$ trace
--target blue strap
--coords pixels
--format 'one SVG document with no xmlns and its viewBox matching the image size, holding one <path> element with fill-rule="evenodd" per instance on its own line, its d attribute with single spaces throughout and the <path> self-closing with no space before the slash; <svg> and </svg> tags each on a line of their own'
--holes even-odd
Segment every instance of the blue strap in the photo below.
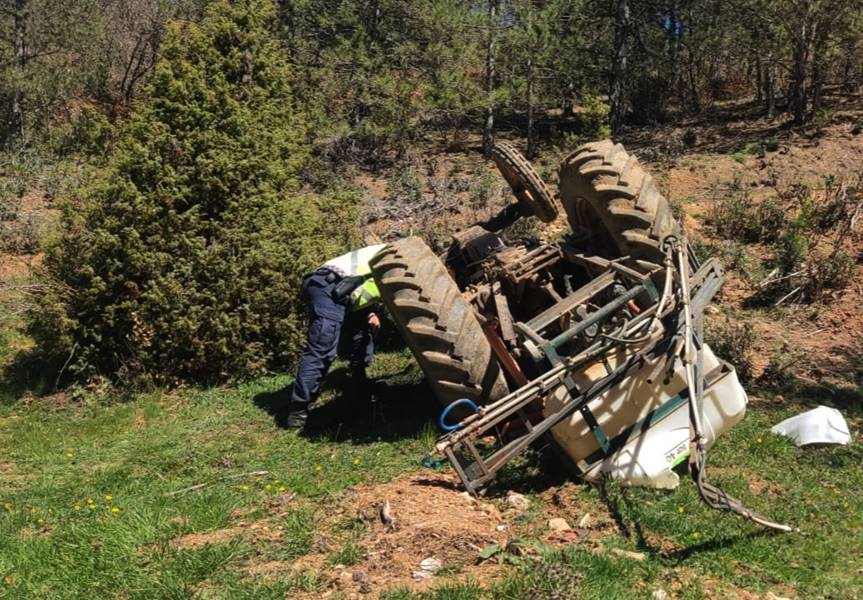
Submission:
<svg viewBox="0 0 863 600">
<path fill-rule="evenodd" d="M 439 426 L 445 431 L 449 432 L 454 431 L 460 428 L 460 424 L 458 423 L 449 426 L 446 422 L 446 418 L 452 409 L 458 406 L 465 405 L 475 412 L 479 411 L 478 406 L 471 400 L 467 398 L 463 398 L 455 401 L 448 405 L 442 412 L 439 418 Z"/>
</svg>

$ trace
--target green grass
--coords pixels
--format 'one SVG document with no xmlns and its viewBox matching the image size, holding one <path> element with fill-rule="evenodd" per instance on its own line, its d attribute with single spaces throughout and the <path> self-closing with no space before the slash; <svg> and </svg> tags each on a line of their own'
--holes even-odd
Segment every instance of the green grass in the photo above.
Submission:
<svg viewBox="0 0 863 600">
<path fill-rule="evenodd" d="M 344 490 L 357 483 L 378 484 L 421 469 L 420 460 L 437 433 L 430 427 L 436 408 L 407 354 L 382 354 L 375 374 L 388 377 L 383 416 L 333 393 L 345 383 L 343 370 L 337 370 L 309 435 L 301 436 L 275 427 L 269 409 L 283 397 L 273 393 L 289 381 L 281 376 L 210 390 L 185 389 L 169 394 L 142 395 L 130 401 L 49 405 L 47 400 L 0 405 L 0 500 L 9 508 L 0 507 L 0 598 L 281 598 L 324 591 L 320 574 L 305 570 L 273 580 L 249 575 L 248 565 L 270 561 L 291 562 L 315 549 L 317 523 Z M 772 534 L 738 518 L 706 509 L 688 479 L 675 491 L 578 486 L 580 503 L 607 509 L 615 519 L 614 530 L 602 538 L 599 552 L 576 542 L 557 552 L 542 548 L 520 565 L 507 566 L 503 578 L 489 583 L 444 577 L 431 591 L 418 594 L 400 588 L 384 592 L 384 599 L 562 598 L 647 598 L 658 587 L 682 598 L 733 597 L 740 590 L 806 598 L 853 598 L 863 594 L 863 453 L 859 445 L 800 449 L 769 433 L 770 426 L 802 406 L 780 410 L 752 409 L 746 419 L 721 440 L 711 456 L 711 479 L 761 512 L 800 527 L 803 533 Z M 358 542 L 365 525 L 348 515 L 340 526 L 344 542 L 330 551 L 327 564 L 357 564 L 366 559 Z M 206 544 L 180 544 L 187 536 L 240 527 L 260 519 L 282 528 L 280 539 L 234 535 Z M 494 494 L 518 485 L 521 472 L 536 492 L 554 485 L 529 458 L 523 467 L 508 469 Z M 522 525 L 538 538 L 545 534 L 543 500 L 528 491 L 533 504 Z M 643 562 L 610 553 L 612 547 L 645 553 Z M 859 427 L 859 412 L 851 417 L 852 429 Z"/>
</svg>

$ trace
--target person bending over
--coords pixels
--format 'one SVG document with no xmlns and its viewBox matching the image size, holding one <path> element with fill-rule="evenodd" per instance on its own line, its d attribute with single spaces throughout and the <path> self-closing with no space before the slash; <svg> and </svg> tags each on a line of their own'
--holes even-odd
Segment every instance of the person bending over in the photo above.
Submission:
<svg viewBox="0 0 863 600">
<path fill-rule="evenodd" d="M 287 428 L 301 428 L 305 426 L 310 406 L 315 402 L 326 374 L 338 353 L 339 341 L 343 337 L 352 378 L 360 394 L 366 397 L 370 396 L 370 388 L 365 369 L 371 364 L 374 354 L 373 335 L 380 326 L 380 319 L 373 309 L 381 296 L 371 273 L 370 260 L 387 245 L 377 244 L 354 250 L 328 261 L 302 279 L 301 297 L 309 308 L 310 319 L 307 339 L 292 386 L 287 422 Z"/>
</svg>

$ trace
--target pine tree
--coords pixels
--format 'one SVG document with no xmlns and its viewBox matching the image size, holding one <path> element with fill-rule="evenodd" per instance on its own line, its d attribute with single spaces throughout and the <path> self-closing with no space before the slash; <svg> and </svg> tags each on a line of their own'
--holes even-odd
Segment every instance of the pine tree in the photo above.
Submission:
<svg viewBox="0 0 863 600">
<path fill-rule="evenodd" d="M 44 297 L 40 307 L 30 315 L 30 329 L 44 350 L 58 357 L 70 356 L 71 371 L 81 378 L 99 374 L 117 377 L 145 375 L 161 383 L 181 378 L 215 380 L 285 363 L 296 351 L 302 335 L 297 290 L 300 277 L 329 253 L 338 251 L 351 230 L 352 212 L 346 198 L 312 198 L 298 193 L 297 172 L 307 155 L 303 118 L 294 110 L 287 59 L 272 30 L 276 14 L 272 0 L 214 1 L 201 24 L 171 23 L 168 28 L 146 101 L 123 128 L 104 179 L 85 196 L 83 215 L 80 204 L 70 204 L 64 215 L 62 236 L 46 255 L 45 274 L 53 292 Z"/>
</svg>

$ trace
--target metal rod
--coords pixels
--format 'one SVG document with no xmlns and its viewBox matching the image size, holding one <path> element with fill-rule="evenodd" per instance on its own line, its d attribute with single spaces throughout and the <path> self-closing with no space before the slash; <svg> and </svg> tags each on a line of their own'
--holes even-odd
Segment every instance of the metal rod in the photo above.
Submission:
<svg viewBox="0 0 863 600">
<path fill-rule="evenodd" d="M 617 297 L 611 302 L 601 308 L 584 320 L 579 322 L 574 326 L 563 332 L 551 340 L 549 344 L 552 348 L 557 348 L 581 333 L 592 325 L 608 316 L 645 291 L 645 285 L 642 284 L 628 290 L 624 293 Z"/>
</svg>

